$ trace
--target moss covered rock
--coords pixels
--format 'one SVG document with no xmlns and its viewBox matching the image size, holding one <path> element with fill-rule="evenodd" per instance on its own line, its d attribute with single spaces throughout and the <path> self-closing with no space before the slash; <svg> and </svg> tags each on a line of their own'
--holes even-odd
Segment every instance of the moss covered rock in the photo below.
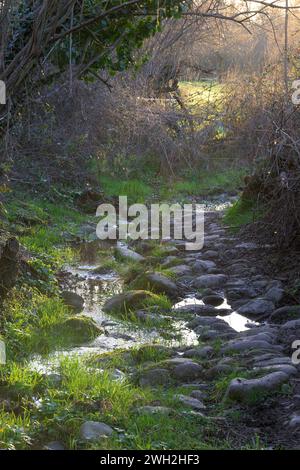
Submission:
<svg viewBox="0 0 300 470">
<path fill-rule="evenodd" d="M 76 345 L 77 344 L 81 344 L 89 341 L 93 339 L 103 333 L 103 330 L 97 326 L 97 324 L 91 318 L 84 316 L 77 316 L 75 317 L 71 317 L 67 319 L 62 323 L 55 326 L 53 333 L 60 335 L 63 343 L 67 345 L 68 344 Z"/>
<path fill-rule="evenodd" d="M 104 307 L 104 311 L 108 312 L 121 313 L 125 313 L 128 311 L 136 309 L 143 307 L 146 303 L 154 297 L 152 293 L 145 290 L 130 290 L 132 291 L 125 292 L 114 296 L 105 303 Z"/>
<path fill-rule="evenodd" d="M 135 289 L 146 289 L 158 294 L 165 294 L 173 298 L 177 297 L 178 291 L 176 284 L 170 279 L 162 274 L 158 272 L 145 272 L 137 277 L 130 285 Z"/>
<path fill-rule="evenodd" d="M 73 292 L 65 290 L 61 292 L 61 296 L 65 304 L 76 312 L 80 312 L 83 310 L 84 304 L 84 300 L 81 296 L 74 292 Z"/>
</svg>

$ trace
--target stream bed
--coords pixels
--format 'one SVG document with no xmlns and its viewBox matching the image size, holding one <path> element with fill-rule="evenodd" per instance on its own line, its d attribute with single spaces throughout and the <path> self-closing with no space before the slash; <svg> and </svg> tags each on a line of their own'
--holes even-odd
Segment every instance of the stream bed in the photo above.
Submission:
<svg viewBox="0 0 300 470">
<path fill-rule="evenodd" d="M 57 350 L 45 358 L 39 355 L 35 355 L 30 362 L 33 369 L 48 373 L 54 372 L 57 367 L 62 356 L 72 356 L 76 355 L 80 356 L 88 354 L 100 354 L 121 349 L 126 349 L 151 343 L 156 344 L 163 344 L 170 347 L 172 346 L 193 345 L 198 343 L 196 333 L 192 330 L 188 328 L 185 321 L 175 319 L 172 323 L 172 329 L 174 332 L 174 339 L 165 339 L 160 333 L 159 328 L 155 327 L 147 327 L 140 324 L 122 320 L 104 312 L 103 307 L 104 303 L 111 297 L 121 292 L 123 287 L 122 281 L 116 273 L 100 274 L 94 274 L 93 272 L 97 266 L 96 264 L 80 265 L 76 267 L 68 267 L 68 272 L 72 275 L 73 281 L 73 291 L 80 295 L 84 300 L 84 308 L 81 314 L 92 318 L 96 323 L 100 327 L 104 330 L 104 334 L 102 334 L 92 341 L 84 345 L 62 350 Z M 176 334 L 180 333 L 180 340 L 176 339 Z"/>
<path fill-rule="evenodd" d="M 107 300 L 113 296 L 122 292 L 124 283 L 117 273 L 113 272 L 102 274 L 94 273 L 99 264 L 97 257 L 97 249 L 102 247 L 103 242 L 84 243 L 80 250 L 81 261 L 75 266 L 67 266 L 65 270 L 67 275 L 72 281 L 68 288 L 81 296 L 84 300 L 84 308 L 81 314 L 92 318 L 104 332 L 95 339 L 87 344 L 66 349 L 58 350 L 45 357 L 36 354 L 30 362 L 32 368 L 48 374 L 55 372 L 62 356 L 70 356 L 97 355 L 122 349 L 134 348 L 146 344 L 159 344 L 171 347 L 184 347 L 198 345 L 198 335 L 188 327 L 188 320 L 186 321 L 176 315 L 176 310 L 184 306 L 203 305 L 203 301 L 198 299 L 193 293 L 189 294 L 174 305 L 172 309 L 174 316 L 171 329 L 172 333 L 167 339 L 158 326 L 146 326 L 141 324 L 123 320 L 104 312 L 103 306 Z M 230 327 L 239 332 L 243 331 L 256 324 L 245 317 L 233 311 L 225 298 L 224 303 L 216 308 L 222 310 L 222 316 L 217 317 L 228 323 Z M 207 210 L 221 211 L 229 203 L 223 202 L 216 205 L 208 205 Z M 228 308 L 228 315 L 225 314 Z"/>
</svg>

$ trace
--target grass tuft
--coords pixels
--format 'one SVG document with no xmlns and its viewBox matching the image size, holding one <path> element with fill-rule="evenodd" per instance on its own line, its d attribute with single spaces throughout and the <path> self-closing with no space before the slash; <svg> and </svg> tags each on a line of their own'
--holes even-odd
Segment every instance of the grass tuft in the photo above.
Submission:
<svg viewBox="0 0 300 470">
<path fill-rule="evenodd" d="M 255 211 L 254 205 L 253 201 L 240 199 L 234 204 L 228 208 L 223 219 L 223 221 L 225 224 L 230 226 L 233 231 L 237 230 L 243 225 L 251 223 L 255 221 L 255 219 L 259 218 L 261 211 Z"/>
</svg>

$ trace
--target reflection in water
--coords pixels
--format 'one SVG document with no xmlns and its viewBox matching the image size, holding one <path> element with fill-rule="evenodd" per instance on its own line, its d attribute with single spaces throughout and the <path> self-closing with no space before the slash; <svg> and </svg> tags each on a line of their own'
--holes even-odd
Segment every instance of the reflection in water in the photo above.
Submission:
<svg viewBox="0 0 300 470">
<path fill-rule="evenodd" d="M 123 291 L 123 284 L 116 273 L 97 274 L 94 272 L 101 260 L 97 259 L 99 247 L 99 242 L 88 243 L 88 247 L 81 248 L 82 264 L 75 268 L 71 267 L 67 270 L 75 277 L 72 290 L 84 298 L 85 304 L 82 314 L 91 318 L 103 329 L 103 333 L 90 343 L 82 346 L 55 352 L 49 355 L 46 359 L 39 356 L 34 357 L 31 363 L 33 368 L 49 373 L 55 370 L 62 356 L 78 356 L 87 354 L 99 354 L 120 349 L 126 349 L 143 344 L 158 343 L 176 347 L 181 345 L 190 346 L 198 344 L 197 334 L 186 326 L 186 321 L 174 319 L 172 331 L 175 334 L 168 339 L 163 338 L 158 328 L 143 328 L 139 325 L 124 321 L 106 314 L 103 310 L 103 306 L 107 299 Z M 235 312 L 219 317 L 237 331 L 242 331 L 248 329 L 249 320 Z M 191 295 L 173 306 L 174 310 L 187 305 L 203 305 L 203 301 Z M 218 308 L 231 309 L 226 300 Z M 176 334 L 180 334 L 180 339 L 176 338 Z"/>
<path fill-rule="evenodd" d="M 178 309 L 182 307 L 194 305 L 204 305 L 203 301 L 195 298 L 196 297 L 188 297 L 177 303 L 172 307 L 174 310 Z"/>
<path fill-rule="evenodd" d="M 217 318 L 224 320 L 227 323 L 232 327 L 235 331 L 240 332 L 248 330 L 250 325 L 253 324 L 251 325 L 258 324 L 241 315 L 235 312 L 232 313 L 226 316 L 218 316 Z"/>
<path fill-rule="evenodd" d="M 255 322 L 250 320 L 246 317 L 235 312 L 231 312 L 231 308 L 231 307 L 228 303 L 226 297 L 223 303 L 215 309 L 228 309 L 230 312 L 228 315 L 221 315 L 223 316 L 218 315 L 216 318 L 220 319 L 228 323 L 231 328 L 238 332 L 241 332 L 249 329 L 250 325 L 255 325 Z M 190 296 L 175 304 L 172 308 L 175 310 L 188 305 L 190 306 L 197 305 L 204 305 L 204 302 L 192 296 Z"/>
<path fill-rule="evenodd" d="M 97 266 L 90 264 L 84 264 L 76 268 L 71 267 L 67 270 L 77 277 L 72 286 L 72 290 L 84 298 L 84 309 L 82 314 L 91 318 L 103 329 L 103 333 L 90 343 L 82 346 L 69 349 L 56 351 L 45 358 L 38 356 L 33 357 L 31 365 L 34 369 L 42 371 L 46 373 L 51 373 L 58 366 L 60 358 L 64 356 L 79 356 L 87 354 L 99 354 L 120 349 L 126 349 L 144 344 L 157 343 L 173 346 L 180 345 L 181 341 L 188 345 L 192 345 L 197 343 L 197 335 L 191 330 L 187 328 L 184 321 L 173 321 L 173 328 L 174 338 L 164 339 L 161 335 L 159 329 L 154 328 L 142 328 L 141 325 L 123 321 L 104 312 L 103 306 L 107 299 L 121 292 L 124 285 L 116 273 L 100 274 L 95 274 L 94 271 Z M 181 336 L 180 340 L 175 338 L 178 332 Z"/>
</svg>

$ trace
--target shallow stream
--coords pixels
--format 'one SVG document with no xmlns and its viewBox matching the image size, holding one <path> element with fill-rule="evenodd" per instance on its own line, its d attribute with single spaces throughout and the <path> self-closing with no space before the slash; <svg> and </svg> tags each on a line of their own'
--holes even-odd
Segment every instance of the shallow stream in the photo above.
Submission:
<svg viewBox="0 0 300 470">
<path fill-rule="evenodd" d="M 103 306 L 108 299 L 122 291 L 123 287 L 122 281 L 116 273 L 112 272 L 105 274 L 96 274 L 95 270 L 99 265 L 97 258 L 97 243 L 93 242 L 93 250 L 81 249 L 82 260 L 77 266 L 67 267 L 66 270 L 72 278 L 72 290 L 84 298 L 84 308 L 82 315 L 90 317 L 103 329 L 103 333 L 90 343 L 77 347 L 55 351 L 45 358 L 37 355 L 32 358 L 31 364 L 33 368 L 48 373 L 55 371 L 61 357 L 66 355 L 70 356 L 92 354 L 99 354 L 120 349 L 126 349 L 150 343 L 163 344 L 167 346 L 190 346 L 198 344 L 197 334 L 187 326 L 188 321 L 176 318 L 176 310 L 181 307 L 187 305 L 203 304 L 202 300 L 198 300 L 192 293 L 173 306 L 174 319 L 171 329 L 173 336 L 166 338 L 161 333 L 159 326 L 148 326 L 119 319 L 104 312 Z M 222 316 L 218 316 L 237 331 L 241 332 L 251 327 L 251 322 L 247 318 L 235 312 L 231 312 L 230 306 L 225 299 L 224 303 L 217 308 L 223 311 Z M 214 210 L 222 210 L 223 204 L 218 207 L 214 206 Z M 224 310 L 228 309 L 228 315 L 224 314 Z"/>
</svg>

